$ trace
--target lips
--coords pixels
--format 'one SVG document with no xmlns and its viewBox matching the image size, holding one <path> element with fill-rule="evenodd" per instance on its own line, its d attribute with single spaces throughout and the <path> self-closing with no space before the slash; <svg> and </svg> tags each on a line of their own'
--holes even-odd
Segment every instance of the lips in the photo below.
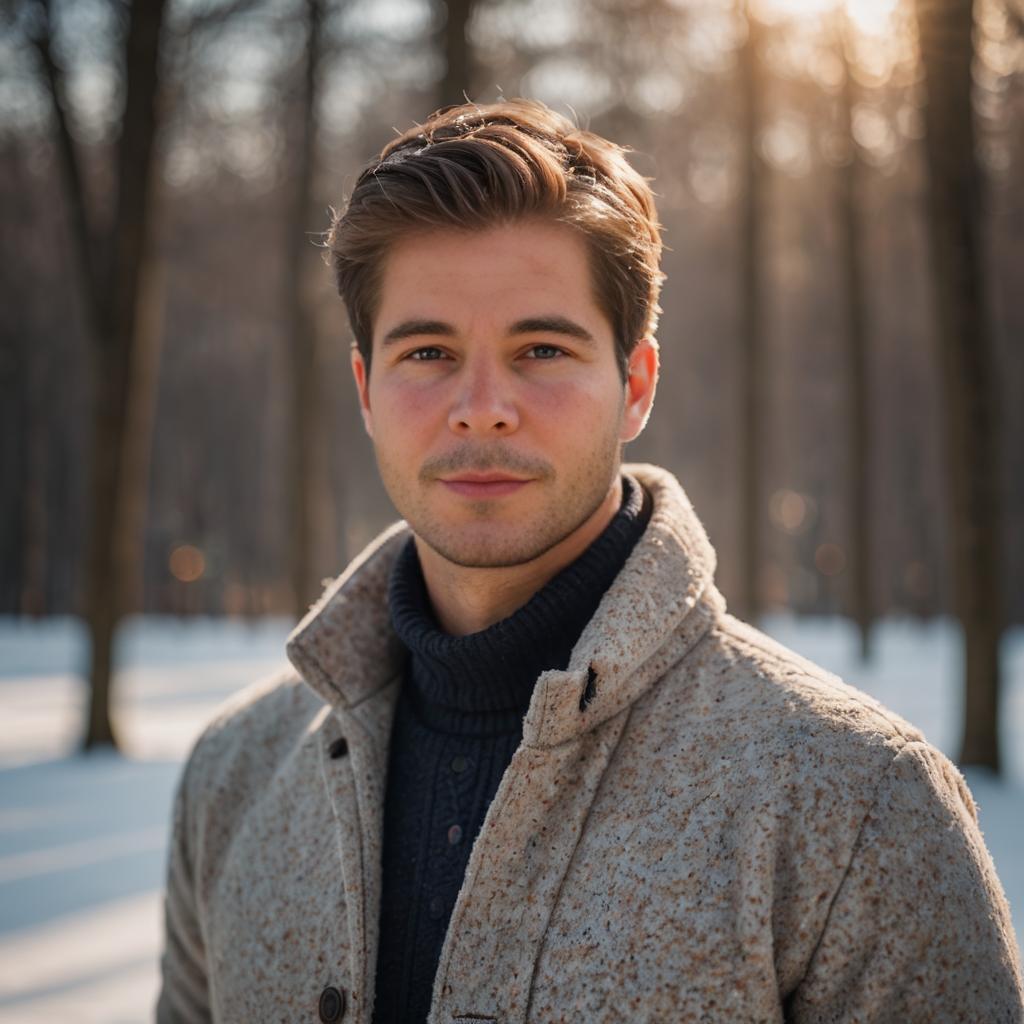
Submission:
<svg viewBox="0 0 1024 1024">
<path fill-rule="evenodd" d="M 476 498 L 496 498 L 516 493 L 531 481 L 527 479 L 518 478 L 499 473 L 462 473 L 458 478 L 442 479 L 441 483 L 450 490 L 465 497 Z"/>
<path fill-rule="evenodd" d="M 526 479 L 515 477 L 511 475 L 498 472 L 474 473 L 476 472 L 464 472 L 455 477 L 447 479 L 443 482 L 490 483 L 517 482 L 527 482 Z"/>
</svg>

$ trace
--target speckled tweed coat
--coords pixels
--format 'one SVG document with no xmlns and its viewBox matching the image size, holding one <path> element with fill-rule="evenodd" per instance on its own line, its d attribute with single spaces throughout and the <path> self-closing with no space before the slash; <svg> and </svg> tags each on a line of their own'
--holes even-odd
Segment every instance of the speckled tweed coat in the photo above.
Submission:
<svg viewBox="0 0 1024 1024">
<path fill-rule="evenodd" d="M 958 771 L 912 727 L 859 692 L 729 616 L 712 582 L 715 555 L 676 479 L 653 466 L 630 466 L 654 497 L 650 525 L 576 645 L 568 670 L 546 672 L 537 680 L 522 739 L 486 817 L 452 915 L 435 982 L 430 1022 L 556 1022 L 966 1022 L 995 1024 L 1022 1021 L 1020 967 L 1007 906 L 976 823 L 974 803 Z M 374 984 L 385 772 L 391 718 L 401 680 L 399 649 L 390 629 L 386 597 L 389 566 L 408 532 L 401 523 L 378 538 L 327 591 L 289 639 L 288 653 L 296 671 L 244 691 L 206 728 L 185 769 L 177 799 L 167 898 L 167 934 L 159 1022 L 302 1022 L 318 1020 L 318 998 L 326 985 L 345 992 L 344 1021 L 370 1024 Z M 329 756 L 342 736 L 348 753 Z"/>
</svg>

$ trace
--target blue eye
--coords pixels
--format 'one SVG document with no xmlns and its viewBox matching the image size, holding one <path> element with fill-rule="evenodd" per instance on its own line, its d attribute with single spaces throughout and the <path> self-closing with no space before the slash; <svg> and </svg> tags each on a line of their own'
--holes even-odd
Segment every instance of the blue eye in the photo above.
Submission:
<svg viewBox="0 0 1024 1024">
<path fill-rule="evenodd" d="M 550 360 L 563 355 L 563 351 L 558 347 L 550 345 L 539 344 L 534 346 L 529 350 L 532 358 L 542 360 Z"/>
</svg>

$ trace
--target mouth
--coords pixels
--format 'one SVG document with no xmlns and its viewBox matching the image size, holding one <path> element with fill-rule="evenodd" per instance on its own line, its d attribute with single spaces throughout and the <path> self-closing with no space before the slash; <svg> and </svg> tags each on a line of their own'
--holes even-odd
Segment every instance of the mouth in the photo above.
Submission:
<svg viewBox="0 0 1024 1024">
<path fill-rule="evenodd" d="M 448 489 L 463 496 L 473 498 L 495 498 L 513 494 L 531 482 L 531 478 L 520 478 L 501 473 L 461 473 L 456 477 L 442 478 L 440 482 Z"/>
</svg>

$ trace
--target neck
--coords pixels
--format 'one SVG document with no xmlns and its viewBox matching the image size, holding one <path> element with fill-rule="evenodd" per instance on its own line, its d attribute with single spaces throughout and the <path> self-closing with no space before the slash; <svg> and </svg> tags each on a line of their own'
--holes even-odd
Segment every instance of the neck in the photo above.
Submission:
<svg viewBox="0 0 1024 1024">
<path fill-rule="evenodd" d="M 621 477 L 617 475 L 606 498 L 590 517 L 560 542 L 535 559 L 519 565 L 497 568 L 471 568 L 457 565 L 445 559 L 416 536 L 415 541 L 429 598 L 439 625 L 447 634 L 463 636 L 482 631 L 516 611 L 567 565 L 576 560 L 610 523 L 622 501 Z"/>
</svg>

